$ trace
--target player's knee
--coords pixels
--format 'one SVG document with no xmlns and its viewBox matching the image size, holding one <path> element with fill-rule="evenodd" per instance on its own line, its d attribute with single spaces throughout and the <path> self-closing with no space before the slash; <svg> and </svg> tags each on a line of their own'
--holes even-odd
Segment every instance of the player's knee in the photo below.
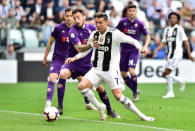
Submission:
<svg viewBox="0 0 195 131">
<path fill-rule="evenodd" d="M 124 78 L 128 77 L 127 76 L 127 72 L 121 72 L 121 76 Z"/>
<path fill-rule="evenodd" d="M 84 90 L 85 88 L 85 84 L 81 82 L 80 81 L 78 88 L 80 90 Z"/>
<path fill-rule="evenodd" d="M 119 101 L 122 95 L 121 91 L 112 91 L 115 98 Z"/>
<path fill-rule="evenodd" d="M 104 89 L 102 85 L 99 85 L 96 90 L 98 93 L 103 93 L 104 91 Z"/>
<path fill-rule="evenodd" d="M 64 71 L 62 70 L 60 73 L 60 78 L 62 79 L 66 79 L 64 80 L 68 79 L 68 74 Z"/>
<path fill-rule="evenodd" d="M 51 81 L 54 83 L 56 82 L 57 78 L 58 77 L 50 76 L 49 79 Z"/>
<path fill-rule="evenodd" d="M 130 69 L 129 72 L 131 76 L 131 77 L 137 75 L 135 73 L 135 69 Z"/>
</svg>

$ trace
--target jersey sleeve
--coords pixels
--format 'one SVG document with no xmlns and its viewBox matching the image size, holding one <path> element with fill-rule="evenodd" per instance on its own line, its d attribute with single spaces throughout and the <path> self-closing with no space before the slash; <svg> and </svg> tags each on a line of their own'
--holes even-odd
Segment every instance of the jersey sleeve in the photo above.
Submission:
<svg viewBox="0 0 195 131">
<path fill-rule="evenodd" d="M 187 35 L 186 37 L 186 33 L 185 33 L 183 28 L 180 28 L 180 35 L 181 41 L 185 41 L 188 40 Z"/>
<path fill-rule="evenodd" d="M 140 30 L 142 33 L 142 34 L 146 36 L 147 34 L 148 36 L 148 32 L 145 25 L 142 23 L 140 25 Z"/>
<path fill-rule="evenodd" d="M 53 31 L 51 32 L 51 36 L 55 38 L 56 39 L 58 32 L 58 28 L 57 27 L 53 28 Z"/>
<path fill-rule="evenodd" d="M 71 44 L 75 45 L 79 42 L 81 42 L 79 38 L 78 37 L 78 33 L 72 29 L 69 31 L 69 32 L 68 36 L 71 43 Z"/>
<path fill-rule="evenodd" d="M 164 43 L 168 42 L 166 41 L 166 37 L 167 27 L 164 31 L 162 41 Z"/>
<path fill-rule="evenodd" d="M 91 44 L 93 41 L 93 39 L 95 31 L 93 31 L 90 35 L 88 39 L 88 40 L 87 44 Z"/>
<path fill-rule="evenodd" d="M 135 39 L 131 37 L 126 35 L 118 30 L 116 30 L 113 37 L 114 37 L 115 41 L 119 44 L 121 43 L 125 43 L 134 45 L 137 49 L 140 49 L 142 47 L 140 43 L 140 42 Z"/>
</svg>

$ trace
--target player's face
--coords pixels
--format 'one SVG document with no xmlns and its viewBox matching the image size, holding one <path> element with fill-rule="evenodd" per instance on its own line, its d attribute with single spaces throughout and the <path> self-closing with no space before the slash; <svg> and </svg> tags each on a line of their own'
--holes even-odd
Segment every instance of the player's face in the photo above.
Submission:
<svg viewBox="0 0 195 131">
<path fill-rule="evenodd" d="M 173 25 L 177 24 L 178 22 L 177 16 L 173 14 L 172 14 L 170 18 L 170 24 Z"/>
<path fill-rule="evenodd" d="M 66 12 L 64 17 L 67 24 L 69 25 L 73 24 L 74 20 L 73 18 L 72 11 L 68 11 L 70 12 Z"/>
<path fill-rule="evenodd" d="M 129 8 L 127 14 L 128 12 L 128 16 L 130 19 L 134 19 L 136 16 L 137 12 L 136 8 Z"/>
<path fill-rule="evenodd" d="M 85 16 L 79 12 L 77 12 L 77 13 L 73 15 L 74 21 L 77 27 L 82 28 L 84 24 L 85 20 Z"/>
<path fill-rule="evenodd" d="M 108 21 L 106 20 L 103 19 L 105 18 L 96 18 L 95 21 L 96 27 L 99 32 L 103 34 L 106 30 L 107 29 Z"/>
</svg>

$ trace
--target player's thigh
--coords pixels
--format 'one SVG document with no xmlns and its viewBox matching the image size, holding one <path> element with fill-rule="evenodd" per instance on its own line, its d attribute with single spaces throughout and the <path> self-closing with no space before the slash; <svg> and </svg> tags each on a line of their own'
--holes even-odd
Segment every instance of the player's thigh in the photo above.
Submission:
<svg viewBox="0 0 195 131">
<path fill-rule="evenodd" d="M 104 72 L 106 73 L 102 74 L 101 78 L 102 76 L 103 79 L 109 86 L 111 90 L 119 88 L 123 89 L 124 87 L 124 82 L 121 76 L 119 71 L 115 70 L 114 71 Z"/>
<path fill-rule="evenodd" d="M 60 78 L 63 79 L 67 79 L 71 77 L 72 73 L 68 68 L 64 68 L 60 70 Z"/>
<path fill-rule="evenodd" d="M 88 79 L 84 78 L 82 78 L 81 82 L 79 84 L 78 88 L 79 90 L 83 90 L 88 88 L 92 88 L 92 84 Z"/>
<path fill-rule="evenodd" d="M 128 54 L 129 56 L 128 52 L 121 52 L 120 56 L 121 54 L 120 59 L 120 71 L 124 72 L 128 72 L 128 65 L 129 61 Z"/>
<path fill-rule="evenodd" d="M 135 70 L 139 57 L 139 52 L 137 51 L 132 51 L 134 52 L 130 52 L 128 58 L 128 68 L 134 68 Z"/>
<path fill-rule="evenodd" d="M 101 82 L 101 78 L 97 73 L 97 71 L 93 68 L 91 68 L 88 73 L 84 76 L 84 78 L 89 80 L 92 84 L 94 90 L 96 90 L 98 86 Z"/>
<path fill-rule="evenodd" d="M 49 76 L 49 80 L 55 83 L 58 78 L 58 74 L 56 73 L 50 73 Z"/>
</svg>

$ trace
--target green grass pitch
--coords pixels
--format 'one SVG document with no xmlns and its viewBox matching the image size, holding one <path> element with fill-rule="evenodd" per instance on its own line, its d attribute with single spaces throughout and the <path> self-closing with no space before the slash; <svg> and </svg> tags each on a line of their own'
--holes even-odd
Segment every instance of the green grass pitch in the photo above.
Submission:
<svg viewBox="0 0 195 131">
<path fill-rule="evenodd" d="M 195 84 L 187 84 L 186 90 L 183 92 L 179 92 L 179 85 L 175 84 L 174 86 L 175 96 L 177 97 L 170 99 L 162 99 L 162 95 L 164 95 L 166 91 L 166 84 L 139 84 L 140 96 L 140 101 L 134 103 L 141 111 L 147 115 L 156 117 L 156 121 L 152 122 L 148 122 L 142 121 L 132 112 L 124 108 L 123 105 L 116 101 L 111 93 L 110 89 L 104 83 L 104 86 L 108 92 L 112 107 L 116 112 L 120 114 L 121 118 L 119 119 L 111 119 L 109 118 L 105 121 L 99 121 L 100 117 L 97 111 L 89 111 L 85 110 L 84 100 L 82 96 L 77 89 L 78 83 L 67 83 L 64 101 L 64 114 L 56 121 L 52 123 L 48 122 L 44 120 L 43 111 L 46 99 L 46 91 L 47 83 L 19 83 L 17 84 L 0 84 L 0 131 L 127 131 L 142 131 L 165 130 L 178 130 L 195 131 L 195 101 Z M 55 87 L 55 92 L 52 103 L 53 106 L 57 106 L 57 92 Z M 132 92 L 126 87 L 124 94 L 132 99 Z M 96 92 L 96 96 L 98 96 Z"/>
</svg>

